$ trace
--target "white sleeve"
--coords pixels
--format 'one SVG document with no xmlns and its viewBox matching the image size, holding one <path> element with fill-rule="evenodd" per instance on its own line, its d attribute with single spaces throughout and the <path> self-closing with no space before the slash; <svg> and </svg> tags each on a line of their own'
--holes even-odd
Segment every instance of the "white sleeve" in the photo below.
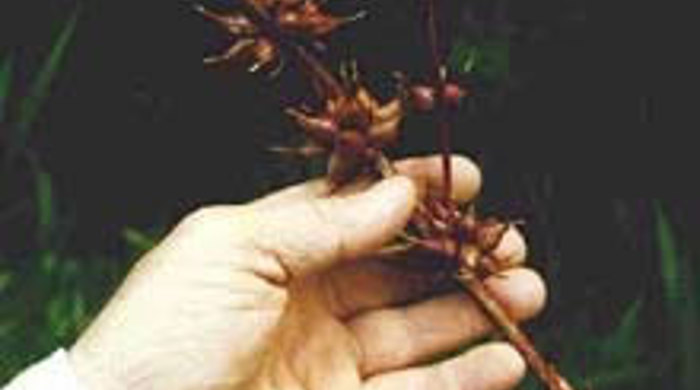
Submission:
<svg viewBox="0 0 700 390">
<path fill-rule="evenodd" d="M 79 384 L 65 350 L 60 349 L 45 359 L 33 365 L 21 373 L 5 386 L 2 390 L 87 390 Z"/>
</svg>

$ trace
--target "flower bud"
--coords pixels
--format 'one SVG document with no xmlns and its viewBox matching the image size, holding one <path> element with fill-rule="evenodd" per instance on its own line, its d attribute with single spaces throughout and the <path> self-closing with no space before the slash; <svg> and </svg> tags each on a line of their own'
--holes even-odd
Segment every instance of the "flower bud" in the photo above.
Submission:
<svg viewBox="0 0 700 390">
<path fill-rule="evenodd" d="M 432 110 L 435 106 L 435 92 L 433 88 L 429 86 L 423 85 L 416 85 L 409 88 L 409 97 L 411 105 L 414 109 L 420 112 L 426 112 Z"/>
<path fill-rule="evenodd" d="M 457 108 L 460 104 L 462 98 L 466 95 L 466 91 L 458 85 L 454 83 L 448 83 L 444 85 L 442 93 L 442 98 L 444 103 L 446 107 L 453 108 Z"/>
<path fill-rule="evenodd" d="M 368 147 L 369 146 L 365 137 L 361 134 L 355 131 L 340 132 L 336 140 L 336 150 L 342 155 L 348 156 L 349 155 L 362 158 L 366 155 Z"/>
</svg>

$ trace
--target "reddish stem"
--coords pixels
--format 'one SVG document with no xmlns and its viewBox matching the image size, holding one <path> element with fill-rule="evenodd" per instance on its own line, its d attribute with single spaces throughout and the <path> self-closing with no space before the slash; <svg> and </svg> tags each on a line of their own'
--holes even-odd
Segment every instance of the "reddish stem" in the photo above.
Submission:
<svg viewBox="0 0 700 390">
<path fill-rule="evenodd" d="M 559 374 L 555 366 L 547 362 L 539 353 L 532 342 L 477 276 L 474 271 L 469 268 L 468 263 L 461 254 L 463 243 L 461 237 L 455 237 L 455 248 L 454 252 L 445 247 L 441 248 L 449 257 L 459 259 L 463 264 L 458 272 L 457 278 L 511 343 L 520 353 L 534 372 L 547 386 L 551 390 L 573 390 L 572 386 Z M 459 217 L 456 212 L 456 203 L 452 201 L 451 139 L 446 107 L 443 96 L 447 75 L 441 56 L 438 37 L 437 22 L 436 0 L 425 0 L 426 12 L 427 35 L 432 65 L 432 84 L 437 97 L 436 105 L 440 147 L 443 167 L 443 201 L 449 215 L 444 222 L 449 226 L 456 226 Z"/>
<path fill-rule="evenodd" d="M 573 390 L 572 386 L 559 373 L 554 365 L 547 362 L 537 350 L 531 340 L 518 326 L 498 302 L 491 292 L 473 272 L 463 266 L 459 272 L 457 278 L 470 293 L 486 313 L 504 334 L 510 343 L 518 350 L 529 366 L 535 373 L 547 386 L 551 390 Z"/>
<path fill-rule="evenodd" d="M 452 188 L 451 147 L 450 130 L 442 92 L 446 83 L 446 72 L 442 62 L 441 53 L 438 36 L 437 19 L 436 0 L 425 0 L 426 24 L 428 42 L 430 53 L 432 69 L 431 70 L 433 87 L 437 97 L 436 105 L 440 148 L 444 175 L 443 180 L 443 199 L 444 203 L 451 212 L 455 210 L 451 200 Z"/>
<path fill-rule="evenodd" d="M 310 53 L 302 47 L 298 45 L 293 45 L 295 52 L 296 50 L 297 57 L 300 61 L 305 69 L 310 72 L 314 82 L 317 82 L 321 84 L 321 91 L 326 99 L 334 100 L 345 96 L 346 92 L 338 80 L 327 70 L 323 64 Z"/>
</svg>

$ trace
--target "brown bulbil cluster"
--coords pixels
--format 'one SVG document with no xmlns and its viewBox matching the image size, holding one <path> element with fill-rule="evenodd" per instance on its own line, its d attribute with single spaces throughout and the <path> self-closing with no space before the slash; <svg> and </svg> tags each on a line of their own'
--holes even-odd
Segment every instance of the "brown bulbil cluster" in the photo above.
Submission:
<svg viewBox="0 0 700 390">
<path fill-rule="evenodd" d="M 332 32 L 342 25 L 352 21 L 362 14 L 351 17 L 337 17 L 324 12 L 316 3 L 310 0 L 286 0 L 284 1 L 277 1 L 274 11 L 276 21 L 278 26 L 284 31 L 291 33 L 314 37 L 322 37 Z"/>
<path fill-rule="evenodd" d="M 364 87 L 358 86 L 352 94 L 341 93 L 326 99 L 322 113 L 312 114 L 290 107 L 286 111 L 304 131 L 309 141 L 298 150 L 305 154 L 317 155 L 329 154 L 328 173 L 332 185 L 336 187 L 344 184 L 366 171 L 375 171 L 385 148 L 395 143 L 399 135 L 399 127 L 402 117 L 401 99 L 396 98 L 382 105 Z"/>
<path fill-rule="evenodd" d="M 412 220 L 413 225 L 418 233 L 418 237 L 409 239 L 414 245 L 441 255 L 448 259 L 459 261 L 458 267 L 467 267 L 482 279 L 518 265 L 492 255 L 513 223 L 504 222 L 494 217 L 479 218 L 476 213 L 474 205 L 470 205 L 466 211 L 457 210 L 456 205 L 446 205 L 442 199 L 428 199 L 421 206 Z"/>
<path fill-rule="evenodd" d="M 247 65 L 249 71 L 254 72 L 260 69 L 278 68 L 280 63 L 279 49 L 270 36 L 264 33 L 259 26 L 255 23 L 244 12 L 235 12 L 224 14 L 215 13 L 198 4 L 195 9 L 207 18 L 215 22 L 225 29 L 234 39 L 233 44 L 221 54 L 205 57 L 204 63 L 210 65 L 231 62 L 238 62 Z"/>
<path fill-rule="evenodd" d="M 208 57 L 203 61 L 207 64 L 216 64 L 228 62 L 239 62 L 248 66 L 248 71 L 255 72 L 263 68 L 273 73 L 279 70 L 282 65 L 279 41 L 279 36 L 290 36 L 306 39 L 314 42 L 318 39 L 330 33 L 342 25 L 361 17 L 361 13 L 351 17 L 336 17 L 325 12 L 312 0 L 245 0 L 248 10 L 223 13 L 214 12 L 201 5 L 196 5 L 195 10 L 224 28 L 234 39 L 233 44 L 221 54 Z"/>
</svg>

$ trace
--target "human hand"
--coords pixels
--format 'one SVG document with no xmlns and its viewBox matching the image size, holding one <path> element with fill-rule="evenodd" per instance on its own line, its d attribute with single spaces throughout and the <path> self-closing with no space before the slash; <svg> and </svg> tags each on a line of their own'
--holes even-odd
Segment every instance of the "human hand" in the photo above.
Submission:
<svg viewBox="0 0 700 390">
<path fill-rule="evenodd" d="M 442 181 L 440 161 L 436 158 L 416 158 L 396 164 L 402 175 L 327 197 L 324 181 L 318 180 L 292 187 L 246 205 L 207 207 L 188 216 L 158 246 L 139 260 L 112 299 L 68 353 L 78 376 L 91 390 L 192 389 L 298 390 L 417 390 L 440 389 L 500 390 L 515 386 L 526 369 L 517 352 L 505 343 L 486 343 L 442 362 L 423 363 L 461 347 L 493 330 L 491 324 L 463 291 L 445 291 L 437 286 L 435 276 L 408 266 L 409 260 L 384 257 L 377 250 L 402 231 L 420 198 L 430 191 L 438 191 Z M 532 271 L 518 267 L 486 281 L 513 317 L 523 320 L 532 316 L 544 305 L 545 288 L 540 278 Z M 463 200 L 472 199 L 481 184 L 478 168 L 464 158 L 454 158 L 453 197 Z M 494 254 L 511 263 L 521 263 L 526 255 L 524 241 L 514 229 L 507 233 Z"/>
</svg>

